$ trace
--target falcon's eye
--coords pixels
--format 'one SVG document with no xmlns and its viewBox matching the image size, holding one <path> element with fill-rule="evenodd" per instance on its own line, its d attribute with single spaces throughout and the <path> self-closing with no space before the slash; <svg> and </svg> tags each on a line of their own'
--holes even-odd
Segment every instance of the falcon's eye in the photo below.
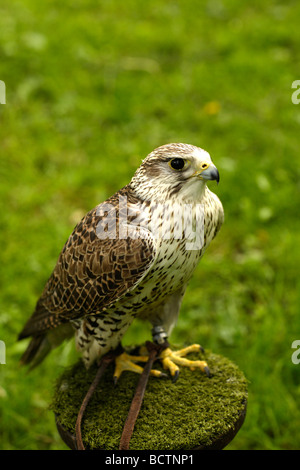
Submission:
<svg viewBox="0 0 300 470">
<path fill-rule="evenodd" d="M 180 158 L 173 158 L 169 163 L 170 166 L 175 170 L 181 170 L 185 167 L 187 162 L 184 159 Z"/>
</svg>

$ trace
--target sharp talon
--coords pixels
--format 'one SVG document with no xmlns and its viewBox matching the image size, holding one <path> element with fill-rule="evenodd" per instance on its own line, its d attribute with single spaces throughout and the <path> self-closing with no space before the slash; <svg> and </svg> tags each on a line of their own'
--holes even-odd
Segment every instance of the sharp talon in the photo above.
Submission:
<svg viewBox="0 0 300 470">
<path fill-rule="evenodd" d="M 169 375 L 162 372 L 161 373 L 159 377 L 164 379 L 168 379 L 171 377 Z"/>
<path fill-rule="evenodd" d="M 115 387 L 117 385 L 118 377 L 116 376 L 113 377 L 113 383 Z"/>
<path fill-rule="evenodd" d="M 176 383 L 177 380 L 179 376 L 179 370 L 176 370 L 174 375 L 172 379 L 172 383 Z"/>
<path fill-rule="evenodd" d="M 205 349 L 200 345 L 200 351 L 201 353 L 205 353 Z"/>
<path fill-rule="evenodd" d="M 210 370 L 208 366 L 206 366 L 205 368 L 204 366 L 204 371 L 207 377 L 211 377 L 211 375 Z"/>
</svg>

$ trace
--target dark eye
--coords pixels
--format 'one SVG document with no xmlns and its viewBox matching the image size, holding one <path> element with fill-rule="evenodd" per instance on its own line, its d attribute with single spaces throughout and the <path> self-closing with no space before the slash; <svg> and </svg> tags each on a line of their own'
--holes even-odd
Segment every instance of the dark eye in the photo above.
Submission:
<svg viewBox="0 0 300 470">
<path fill-rule="evenodd" d="M 171 160 L 170 163 L 169 163 L 172 168 L 176 170 L 182 170 L 184 168 L 185 164 L 185 160 L 180 158 L 175 158 Z"/>
</svg>

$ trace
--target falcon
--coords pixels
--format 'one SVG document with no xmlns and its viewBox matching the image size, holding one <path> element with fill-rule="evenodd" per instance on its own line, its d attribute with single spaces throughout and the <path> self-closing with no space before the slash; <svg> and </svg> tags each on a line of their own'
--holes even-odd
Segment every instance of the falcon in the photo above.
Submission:
<svg viewBox="0 0 300 470">
<path fill-rule="evenodd" d="M 19 339 L 32 338 L 21 359 L 21 363 L 35 366 L 43 360 L 48 353 L 65 339 L 75 334 L 75 343 L 87 368 L 94 362 L 110 351 L 120 351 L 116 359 L 114 378 L 115 382 L 125 369 L 141 373 L 142 367 L 138 364 L 148 359 L 145 354 L 134 356 L 127 353 L 121 348 L 121 339 L 136 317 L 150 322 L 153 342 L 167 345 L 159 356 L 163 366 L 175 380 L 179 374 L 179 365 L 209 373 L 207 362 L 200 360 L 190 360 L 185 357 L 188 353 L 201 350 L 201 346 L 196 344 L 177 351 L 171 350 L 167 341 L 177 320 L 182 300 L 192 274 L 204 252 L 219 231 L 224 219 L 223 207 L 219 199 L 205 184 L 210 180 L 219 181 L 219 172 L 206 151 L 196 146 L 180 143 L 171 143 L 155 149 L 144 159 L 129 183 L 104 202 L 88 212 L 76 226 L 62 249 L 54 269 L 38 301 L 34 312 L 19 335 Z M 166 375 L 156 369 L 150 372 L 155 376 Z"/>
</svg>

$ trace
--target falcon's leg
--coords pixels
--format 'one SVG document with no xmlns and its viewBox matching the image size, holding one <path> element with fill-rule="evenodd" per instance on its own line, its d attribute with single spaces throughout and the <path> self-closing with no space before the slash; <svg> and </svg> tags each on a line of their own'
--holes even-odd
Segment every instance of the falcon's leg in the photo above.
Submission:
<svg viewBox="0 0 300 470">
<path fill-rule="evenodd" d="M 208 376 L 210 376 L 209 368 L 206 361 L 200 360 L 190 360 L 183 357 L 187 354 L 194 352 L 204 352 L 203 348 L 198 344 L 194 344 L 182 349 L 176 351 L 172 351 L 170 347 L 167 346 L 160 354 L 159 358 L 162 362 L 163 368 L 169 370 L 172 377 L 173 377 L 173 382 L 177 380 L 179 373 L 179 366 L 189 367 L 193 371 L 199 369 L 203 372 Z M 160 326 L 157 326 L 152 329 L 153 340 L 159 344 L 162 344 L 167 341 L 167 335 L 164 330 L 164 328 Z"/>
<path fill-rule="evenodd" d="M 148 357 L 146 354 L 136 355 L 131 355 L 124 351 L 120 344 L 121 339 L 128 326 L 128 320 L 124 327 L 119 321 L 119 328 L 117 332 L 112 332 L 108 318 L 106 318 L 106 324 L 103 319 L 91 315 L 74 325 L 76 332 L 76 347 L 81 352 L 84 363 L 87 369 L 96 360 L 100 360 L 108 352 L 113 351 L 115 356 L 115 369 L 113 378 L 115 384 L 124 371 L 132 371 L 141 374 L 144 368 L 138 363 L 144 363 L 148 361 Z M 157 370 L 151 370 L 151 375 L 158 377 L 166 377 L 166 374 Z M 114 326 L 113 318 L 111 324 Z"/>
</svg>

